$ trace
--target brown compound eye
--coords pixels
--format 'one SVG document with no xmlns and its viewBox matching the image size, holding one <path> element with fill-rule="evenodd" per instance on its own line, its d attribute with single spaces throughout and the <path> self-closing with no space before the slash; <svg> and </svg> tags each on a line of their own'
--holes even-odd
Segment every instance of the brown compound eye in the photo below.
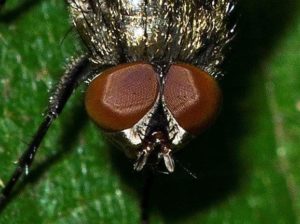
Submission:
<svg viewBox="0 0 300 224">
<path fill-rule="evenodd" d="M 85 104 L 87 112 L 92 119 L 102 128 L 108 131 L 120 131 L 131 127 L 137 123 L 153 106 L 157 98 L 159 91 L 159 85 L 157 76 L 150 64 L 142 63 L 132 63 L 117 66 L 104 72 L 93 80 L 86 91 Z"/>
<path fill-rule="evenodd" d="M 222 97 L 217 81 L 207 73 L 200 69 L 194 66 L 186 64 L 173 64 L 170 68 L 167 74 L 165 83 L 164 92 L 165 101 L 168 108 L 181 127 L 191 134 L 197 134 L 203 131 L 213 123 L 218 114 Z"/>
</svg>

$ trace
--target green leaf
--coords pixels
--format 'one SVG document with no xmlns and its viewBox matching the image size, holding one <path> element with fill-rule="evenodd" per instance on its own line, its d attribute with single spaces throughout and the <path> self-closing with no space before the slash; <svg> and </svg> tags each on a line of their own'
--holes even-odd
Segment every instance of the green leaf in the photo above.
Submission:
<svg viewBox="0 0 300 224">
<path fill-rule="evenodd" d="M 196 181 L 177 164 L 175 175 L 158 175 L 151 190 L 150 211 L 151 223 L 294 223 L 300 223 L 300 78 L 300 2 L 293 0 L 278 3 L 271 0 L 256 2 L 249 0 L 240 1 L 236 11 L 239 16 L 237 36 L 228 55 L 225 70 L 227 74 L 222 82 L 224 93 L 224 108 L 220 118 L 214 127 L 194 141 L 176 156 L 177 160 L 198 176 Z M 83 107 L 83 88 L 75 93 L 59 118 L 52 127 L 44 140 L 30 173 L 19 185 L 15 194 L 0 215 L 0 223 L 129 223 L 139 223 L 141 210 L 139 206 L 144 176 L 133 172 L 131 162 L 121 153 L 106 143 L 97 129 L 87 118 Z M 34 1 L 29 5 L 15 0 L 8 2 L 0 17 L 0 180 L 7 181 L 15 166 L 14 162 L 26 147 L 42 119 L 42 115 L 48 103 L 49 91 L 55 84 L 64 70 L 67 58 L 81 54 L 80 44 L 76 35 L 68 34 L 70 27 L 67 7 L 62 0 Z M 61 42 L 66 34 L 66 39 Z"/>
</svg>

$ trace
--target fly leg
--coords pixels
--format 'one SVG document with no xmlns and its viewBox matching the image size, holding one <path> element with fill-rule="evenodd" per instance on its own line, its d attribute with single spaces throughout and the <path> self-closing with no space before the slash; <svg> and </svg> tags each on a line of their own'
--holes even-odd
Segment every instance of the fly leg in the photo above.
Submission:
<svg viewBox="0 0 300 224">
<path fill-rule="evenodd" d="M 145 174 L 146 176 L 145 180 L 144 181 L 144 185 L 142 190 L 141 203 L 140 201 L 141 211 L 141 224 L 149 224 L 149 208 L 150 210 L 149 202 L 151 193 L 151 189 L 153 185 L 154 174 L 152 170 L 147 170 Z"/>
<path fill-rule="evenodd" d="M 6 0 L 0 0 L 0 8 L 4 5 Z"/>
<path fill-rule="evenodd" d="M 58 116 L 63 109 L 66 103 L 71 95 L 73 91 L 86 77 L 86 76 L 90 74 L 90 63 L 87 56 L 83 56 L 73 62 L 62 77 L 59 82 L 50 98 L 50 100 L 47 111 L 43 119 L 43 120 L 32 139 L 27 148 L 19 158 L 17 164 L 17 166 L 14 171 L 7 183 L 4 186 L 0 194 L 0 208 L 4 205 L 6 201 L 22 174 L 27 172 L 33 161 L 40 144 L 52 123 Z"/>
</svg>

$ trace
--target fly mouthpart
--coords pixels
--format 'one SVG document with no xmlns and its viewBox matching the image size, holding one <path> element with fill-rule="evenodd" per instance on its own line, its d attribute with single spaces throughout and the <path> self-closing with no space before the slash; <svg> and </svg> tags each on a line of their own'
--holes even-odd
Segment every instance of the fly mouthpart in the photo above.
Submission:
<svg viewBox="0 0 300 224">
<path fill-rule="evenodd" d="M 167 148 L 167 146 L 161 145 L 155 145 L 157 146 L 152 145 L 152 147 L 148 146 L 138 153 L 136 161 L 134 164 L 134 170 L 139 171 L 141 171 L 147 164 L 156 170 L 158 170 L 158 167 L 160 164 L 162 160 L 167 171 L 163 173 L 170 173 L 174 172 L 175 166 L 174 160 L 171 154 L 171 149 Z M 158 147 L 158 151 L 156 150 Z"/>
<path fill-rule="evenodd" d="M 174 160 L 171 154 L 171 149 L 166 149 L 168 150 L 163 150 L 163 152 L 162 152 L 158 155 L 160 158 L 160 155 L 163 159 L 165 166 L 169 173 L 170 173 L 174 172 L 175 166 Z"/>
<path fill-rule="evenodd" d="M 136 161 L 134 164 L 134 170 L 139 171 L 141 171 L 144 167 L 146 165 L 147 161 L 148 158 L 150 153 L 146 150 L 144 148 L 144 150 L 138 153 Z"/>
</svg>

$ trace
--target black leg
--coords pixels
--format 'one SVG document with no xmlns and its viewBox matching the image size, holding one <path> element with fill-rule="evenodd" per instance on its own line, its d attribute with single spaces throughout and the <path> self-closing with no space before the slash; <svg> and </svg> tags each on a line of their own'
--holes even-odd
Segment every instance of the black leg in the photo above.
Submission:
<svg viewBox="0 0 300 224">
<path fill-rule="evenodd" d="M 7 0 L 0 0 L 0 11 L 1 9 L 5 4 L 5 1 Z"/>
<path fill-rule="evenodd" d="M 142 192 L 141 203 L 141 224 L 149 224 L 149 205 L 150 195 L 154 177 L 153 171 L 151 170 L 147 170 L 145 174 L 146 175 Z"/>
<path fill-rule="evenodd" d="M 22 174 L 27 172 L 33 161 L 36 153 L 41 142 L 46 134 L 48 129 L 57 116 L 59 115 L 73 91 L 84 78 L 89 75 L 90 68 L 90 64 L 87 56 L 83 56 L 77 60 L 73 63 L 62 77 L 50 99 L 49 107 L 43 121 L 36 132 L 36 133 L 27 148 L 21 156 L 18 161 L 17 167 L 9 180 L 5 185 L 1 192 L 0 199 L 0 207 L 2 207 Z"/>
</svg>

